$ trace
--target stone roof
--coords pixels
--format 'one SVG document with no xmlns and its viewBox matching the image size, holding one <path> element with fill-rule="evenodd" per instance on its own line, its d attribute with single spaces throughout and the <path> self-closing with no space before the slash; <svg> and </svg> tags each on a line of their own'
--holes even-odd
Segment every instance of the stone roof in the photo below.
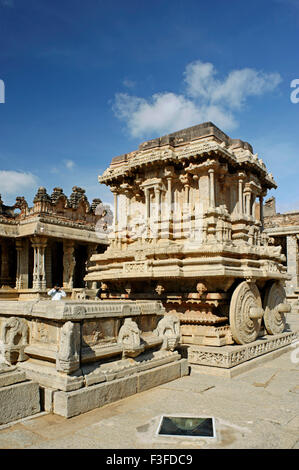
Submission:
<svg viewBox="0 0 299 470">
<path fill-rule="evenodd" d="M 118 156 L 113 158 L 110 165 L 99 178 L 99 182 L 110 185 L 119 183 L 121 177 L 125 177 L 142 167 L 151 164 L 168 164 L 184 162 L 195 156 L 202 159 L 209 158 L 214 154 L 219 156 L 238 171 L 254 171 L 262 181 L 265 188 L 276 188 L 277 186 L 273 178 L 272 174 L 268 172 L 264 163 L 258 154 L 253 154 L 253 148 L 249 143 L 238 139 L 232 139 L 211 122 L 207 122 L 178 131 L 140 144 L 138 150 Z"/>
</svg>

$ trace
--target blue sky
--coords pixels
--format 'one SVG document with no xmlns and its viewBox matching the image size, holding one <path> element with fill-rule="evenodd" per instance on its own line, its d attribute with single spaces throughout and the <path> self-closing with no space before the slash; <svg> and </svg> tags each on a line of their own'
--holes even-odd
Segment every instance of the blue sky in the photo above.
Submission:
<svg viewBox="0 0 299 470">
<path fill-rule="evenodd" d="M 299 105 L 291 102 L 291 82 L 299 77 L 299 0 L 216 0 L 209 2 L 198 0 L 110 0 L 0 0 L 0 79 L 5 83 L 5 103 L 0 103 L 0 192 L 5 203 L 13 204 L 17 195 L 24 195 L 30 204 L 39 186 L 45 186 L 50 194 L 55 186 L 60 186 L 68 196 L 74 184 L 85 188 L 89 201 L 98 196 L 108 203 L 112 201 L 109 189 L 97 182 L 97 176 L 104 171 L 114 156 L 135 150 L 141 142 L 210 119 L 230 136 L 250 142 L 278 183 L 278 189 L 268 194 L 275 195 L 279 211 L 299 209 L 299 134 L 298 129 Z"/>
</svg>

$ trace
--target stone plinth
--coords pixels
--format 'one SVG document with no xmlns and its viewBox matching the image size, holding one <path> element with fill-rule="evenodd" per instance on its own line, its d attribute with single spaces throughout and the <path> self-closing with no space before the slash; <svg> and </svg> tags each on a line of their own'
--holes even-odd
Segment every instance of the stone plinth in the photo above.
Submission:
<svg viewBox="0 0 299 470">
<path fill-rule="evenodd" d="M 277 335 L 267 335 L 247 345 L 240 345 L 224 346 L 220 348 L 208 346 L 201 346 L 193 345 L 188 348 L 188 360 L 191 365 L 207 366 L 212 368 L 231 369 L 241 364 L 289 345 L 297 339 L 297 333 L 288 331 Z"/>
<path fill-rule="evenodd" d="M 171 314 L 167 314 L 159 301 L 89 301 L 39 301 L 0 302 L 0 325 L 3 343 L 3 353 L 6 361 L 17 365 L 25 373 L 27 378 L 39 384 L 44 394 L 47 409 L 69 417 L 115 400 L 160 384 L 187 373 L 186 361 L 175 350 L 180 341 L 180 330 L 178 318 Z M 98 389 L 103 391 L 105 398 L 98 398 Z M 73 411 L 68 410 L 70 400 L 78 405 L 70 405 Z M 88 400 L 85 404 L 81 402 L 84 397 Z"/>
</svg>

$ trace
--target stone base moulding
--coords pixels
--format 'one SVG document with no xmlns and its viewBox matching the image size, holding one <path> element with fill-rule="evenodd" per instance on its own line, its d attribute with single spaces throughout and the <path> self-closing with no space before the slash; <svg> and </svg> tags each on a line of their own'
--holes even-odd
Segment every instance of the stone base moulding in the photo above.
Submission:
<svg viewBox="0 0 299 470">
<path fill-rule="evenodd" d="M 176 350 L 180 343 L 181 338 L 179 321 L 175 315 L 167 314 L 160 301 L 144 301 L 116 300 L 112 301 L 68 300 L 62 302 L 39 301 L 27 302 L 2 301 L 0 307 L 0 332 L 4 357 L 9 366 L 17 364 L 28 380 L 38 383 L 43 409 L 66 417 L 70 417 L 180 377 L 187 374 L 189 370 L 187 363 Z"/>
<path fill-rule="evenodd" d="M 297 332 L 285 332 L 280 334 L 262 337 L 255 341 L 245 345 L 240 345 L 224 346 L 220 349 L 216 347 L 206 346 L 199 346 L 191 345 L 188 349 L 188 360 L 192 368 L 193 365 L 198 366 L 209 366 L 212 373 L 212 368 L 231 369 L 241 364 L 289 345 L 297 339 Z"/>
<path fill-rule="evenodd" d="M 65 392 L 60 390 L 53 393 L 53 413 L 69 418 L 75 416 L 135 394 L 176 379 L 188 374 L 188 363 L 186 359 L 180 359 L 175 362 L 156 367 L 142 372 L 127 376 L 118 379 L 100 383 L 69 392 Z"/>
</svg>

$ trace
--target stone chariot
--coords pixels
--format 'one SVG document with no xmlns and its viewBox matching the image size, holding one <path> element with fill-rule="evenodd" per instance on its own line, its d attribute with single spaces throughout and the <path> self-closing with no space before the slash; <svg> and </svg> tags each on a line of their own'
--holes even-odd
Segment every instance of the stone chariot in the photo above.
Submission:
<svg viewBox="0 0 299 470">
<path fill-rule="evenodd" d="M 286 323 L 285 314 L 291 309 L 286 300 L 284 285 L 288 277 L 280 246 L 274 246 L 273 241 L 263 230 L 263 199 L 269 190 L 276 187 L 276 183 L 263 162 L 247 142 L 230 138 L 214 125 L 209 122 L 142 143 L 137 151 L 114 158 L 109 167 L 99 178 L 99 182 L 109 186 L 114 195 L 114 226 L 107 229 L 111 243 L 105 253 L 93 255 L 91 259 L 94 265 L 89 267 L 86 282 L 101 281 L 101 298 L 161 300 L 167 313 L 175 314 L 179 318 L 183 344 L 192 345 L 224 346 L 233 344 L 244 345 L 254 342 L 262 335 L 279 335 L 284 332 Z"/>
</svg>

